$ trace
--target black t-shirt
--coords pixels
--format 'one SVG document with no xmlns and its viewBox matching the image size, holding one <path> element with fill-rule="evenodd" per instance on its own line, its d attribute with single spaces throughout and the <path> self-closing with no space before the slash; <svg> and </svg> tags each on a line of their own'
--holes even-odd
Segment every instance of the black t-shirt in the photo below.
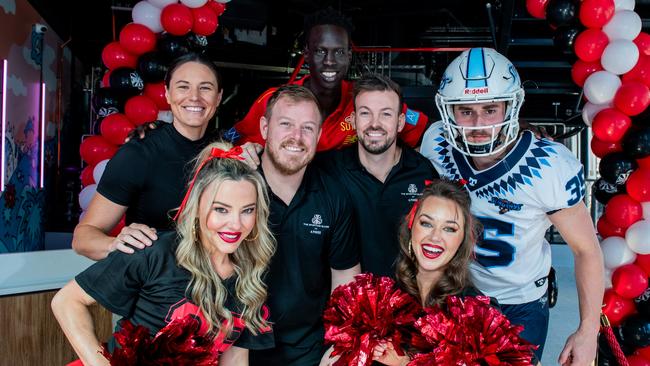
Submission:
<svg viewBox="0 0 650 366">
<path fill-rule="evenodd" d="M 399 227 L 404 217 L 421 194 L 425 186 L 425 181 L 440 177 L 430 162 L 430 161 L 411 148 L 403 146 L 400 160 L 392 169 L 383 183 L 366 170 L 361 164 L 358 153 L 358 146 L 354 145 L 345 149 L 326 153 L 318 157 L 317 164 L 340 181 L 339 185 L 346 188 L 349 193 L 358 226 L 359 241 L 361 249 L 361 261 L 362 271 L 377 275 L 395 277 L 395 262 L 399 251 L 398 238 Z"/>
<path fill-rule="evenodd" d="M 297 192 L 288 206 L 269 189 L 271 199 L 269 225 L 277 241 L 277 249 L 272 260 L 267 280 L 269 295 L 268 301 L 277 344 L 307 347 L 323 341 L 324 333 L 322 315 L 331 291 L 331 269 L 340 270 L 348 269 L 359 263 L 359 255 L 352 212 L 347 194 L 333 178 L 310 166 L 306 171 L 302 182 Z"/>
<path fill-rule="evenodd" d="M 192 168 L 190 162 L 206 144 L 206 137 L 195 141 L 191 141 L 179 133 L 172 124 L 166 124 L 148 133 L 145 139 L 133 139 L 121 147 L 108 164 L 97 188 L 97 192 L 116 204 L 128 207 L 126 214 L 126 224 L 139 223 L 161 230 L 172 229 L 172 221 L 168 212 L 180 205 L 186 190 L 186 184 Z"/>
<path fill-rule="evenodd" d="M 76 276 L 77 283 L 96 301 L 110 311 L 121 316 L 135 324 L 147 327 L 153 336 L 170 321 L 192 314 L 197 316 L 200 320 L 204 319 L 198 307 L 189 300 L 190 292 L 186 290 L 191 278 L 190 273 L 176 264 L 175 251 L 178 244 L 176 232 L 167 232 L 160 235 L 153 245 L 130 255 L 116 251 Z M 270 328 L 254 337 L 244 325 L 240 317 L 244 305 L 235 296 L 236 275 L 222 281 L 229 293 L 224 306 L 232 312 L 234 323 L 233 330 L 227 339 L 223 339 L 223 335 L 216 335 L 215 345 L 222 353 L 231 345 L 249 349 L 265 349 L 274 347 L 273 335 Z M 109 342 L 111 349 L 115 345 L 113 337 Z M 202 322 L 201 329 L 207 330 L 206 322 Z"/>
</svg>

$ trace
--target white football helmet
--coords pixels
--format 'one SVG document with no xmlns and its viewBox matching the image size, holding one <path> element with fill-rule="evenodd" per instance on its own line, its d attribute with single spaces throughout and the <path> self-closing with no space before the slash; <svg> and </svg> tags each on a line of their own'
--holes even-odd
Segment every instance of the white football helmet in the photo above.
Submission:
<svg viewBox="0 0 650 366">
<path fill-rule="evenodd" d="M 471 156 L 488 156 L 499 152 L 517 139 L 519 129 L 518 114 L 524 99 L 524 91 L 522 87 L 520 78 L 514 66 L 507 58 L 490 48 L 474 48 L 465 51 L 450 63 L 443 75 L 435 100 L 446 130 L 445 139 L 463 154 Z M 464 127 L 458 126 L 454 118 L 454 105 L 464 104 L 483 103 L 489 102 L 506 102 L 506 108 L 504 121 L 490 126 Z M 466 134 L 474 130 L 487 130 L 492 136 L 489 142 L 473 143 L 467 140 Z"/>
</svg>

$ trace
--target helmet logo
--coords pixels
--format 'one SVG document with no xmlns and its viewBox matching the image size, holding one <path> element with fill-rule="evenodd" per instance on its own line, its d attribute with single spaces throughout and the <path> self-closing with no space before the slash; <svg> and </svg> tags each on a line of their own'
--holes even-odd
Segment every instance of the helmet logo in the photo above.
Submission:
<svg viewBox="0 0 650 366">
<path fill-rule="evenodd" d="M 489 89 L 488 87 L 484 87 L 482 88 L 468 88 L 464 89 L 464 95 L 470 95 L 485 94 L 489 94 Z"/>
</svg>

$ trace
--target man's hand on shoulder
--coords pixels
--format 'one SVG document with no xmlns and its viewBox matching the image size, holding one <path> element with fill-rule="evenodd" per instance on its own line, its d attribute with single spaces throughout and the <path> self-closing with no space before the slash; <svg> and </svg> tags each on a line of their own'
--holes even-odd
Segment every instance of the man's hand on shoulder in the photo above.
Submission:
<svg viewBox="0 0 650 366">
<path fill-rule="evenodd" d="M 135 252 L 134 248 L 143 249 L 147 246 L 151 246 L 154 240 L 158 239 L 156 232 L 156 229 L 143 224 L 134 223 L 124 227 L 111 243 L 109 248 L 109 252 L 112 252 L 116 250 L 126 253 L 131 254 Z"/>
</svg>

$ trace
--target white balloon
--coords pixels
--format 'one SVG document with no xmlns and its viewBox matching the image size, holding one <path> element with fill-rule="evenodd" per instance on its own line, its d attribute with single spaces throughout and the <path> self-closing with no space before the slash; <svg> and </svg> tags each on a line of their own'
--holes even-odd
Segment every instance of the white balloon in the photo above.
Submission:
<svg viewBox="0 0 650 366">
<path fill-rule="evenodd" d="M 156 7 L 160 9 L 162 9 L 167 6 L 173 4 L 178 3 L 178 0 L 147 0 L 149 3 Z"/>
<path fill-rule="evenodd" d="M 85 211 L 88 207 L 90 203 L 90 202 L 95 194 L 97 186 L 96 184 L 92 184 L 83 188 L 79 194 L 79 202 L 81 209 Z"/>
<path fill-rule="evenodd" d="M 635 4 L 635 0 L 615 0 L 615 11 L 624 10 L 634 10 Z"/>
<path fill-rule="evenodd" d="M 97 164 L 93 170 L 93 177 L 96 184 L 98 184 L 104 172 L 107 162 L 108 164 L 109 159 L 104 159 L 106 160 L 103 160 L 98 163 Z"/>
<path fill-rule="evenodd" d="M 639 51 L 635 43 L 629 40 L 618 39 L 609 43 L 605 49 L 601 57 L 601 64 L 604 69 L 614 74 L 619 75 L 626 73 L 632 69 L 636 64 L 639 58 Z"/>
<path fill-rule="evenodd" d="M 133 8 L 132 13 L 133 23 L 141 24 L 145 26 L 155 33 L 159 33 L 162 32 L 163 28 L 160 20 L 161 16 L 161 9 L 157 7 L 146 1 L 139 1 Z"/>
<path fill-rule="evenodd" d="M 612 107 L 612 103 L 606 104 L 594 104 L 590 102 L 586 102 L 582 110 L 582 118 L 584 122 L 587 126 L 591 127 L 593 120 L 597 113 L 604 109 Z"/>
<path fill-rule="evenodd" d="M 646 220 L 640 220 L 632 225 L 628 228 L 625 235 L 627 244 L 630 249 L 635 252 L 639 254 L 650 254 L 650 221 Z"/>
<path fill-rule="evenodd" d="M 227 3 L 231 1 L 232 0 L 214 0 L 220 3 Z"/>
<path fill-rule="evenodd" d="M 183 4 L 190 8 L 198 8 L 206 4 L 207 2 L 207 0 L 180 0 L 182 4 Z"/>
<path fill-rule="evenodd" d="M 161 110 L 163 111 L 159 111 L 157 119 L 162 121 L 165 122 L 169 123 L 173 122 L 173 115 L 171 111 L 172 110 Z"/>
<path fill-rule="evenodd" d="M 601 242 L 601 249 L 603 253 L 604 263 L 606 268 L 613 269 L 634 262 L 636 258 L 636 254 L 628 247 L 625 240 L 621 237 L 612 236 L 605 239 Z"/>
<path fill-rule="evenodd" d="M 608 289 L 613 287 L 611 277 L 612 279 L 612 276 L 613 270 L 608 268 L 604 268 L 603 272 L 604 276 L 604 283 L 605 289 Z"/>
<path fill-rule="evenodd" d="M 641 33 L 642 23 L 640 16 L 632 10 L 621 10 L 616 12 L 612 18 L 602 29 L 604 33 L 608 36 L 610 42 L 619 39 L 633 40 Z"/>
<path fill-rule="evenodd" d="M 642 202 L 641 205 L 642 205 L 643 213 L 643 218 L 646 220 L 650 220 L 650 202 Z"/>
<path fill-rule="evenodd" d="M 594 104 L 607 104 L 613 101 L 613 99 L 618 89 L 621 85 L 621 81 L 619 77 L 610 72 L 603 70 L 592 73 L 585 81 L 584 86 L 584 94 L 588 101 Z"/>
</svg>

